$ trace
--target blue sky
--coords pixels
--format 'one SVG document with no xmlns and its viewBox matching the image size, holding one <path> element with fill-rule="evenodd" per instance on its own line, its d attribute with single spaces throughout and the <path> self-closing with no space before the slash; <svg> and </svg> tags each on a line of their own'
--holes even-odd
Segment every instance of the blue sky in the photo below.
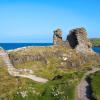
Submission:
<svg viewBox="0 0 100 100">
<path fill-rule="evenodd" d="M 0 0 L 0 42 L 4 43 L 11 42 L 39 42 L 52 42 L 52 38 L 53 32 L 56 28 L 61 28 L 63 33 L 63 39 L 65 40 L 68 33 L 70 29 L 80 27 L 84 27 L 87 29 L 88 35 L 89 38 L 98 37 L 100 38 L 100 0 Z"/>
</svg>

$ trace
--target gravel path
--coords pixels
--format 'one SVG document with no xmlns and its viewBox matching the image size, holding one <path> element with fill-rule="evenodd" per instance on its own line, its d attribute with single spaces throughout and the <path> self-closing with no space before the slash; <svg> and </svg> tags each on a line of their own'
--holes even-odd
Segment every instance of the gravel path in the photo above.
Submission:
<svg viewBox="0 0 100 100">
<path fill-rule="evenodd" d="M 9 74 L 13 76 L 17 76 L 31 79 L 37 82 L 45 83 L 49 80 L 39 77 L 38 77 L 34 75 L 31 74 L 33 73 L 32 70 L 28 69 L 18 69 L 14 68 L 14 67 L 10 61 L 9 57 L 7 53 L 8 52 L 2 51 L 4 52 L 0 53 L 0 57 L 2 57 L 7 67 L 8 71 Z"/>
<path fill-rule="evenodd" d="M 93 69 L 89 71 L 86 73 L 85 74 L 81 81 L 78 85 L 76 89 L 76 100 L 92 100 L 90 93 L 91 90 L 89 88 L 89 84 L 86 79 L 88 75 L 93 74 L 91 73 L 95 73 L 95 72 L 100 70 L 100 68 L 93 68 Z"/>
</svg>

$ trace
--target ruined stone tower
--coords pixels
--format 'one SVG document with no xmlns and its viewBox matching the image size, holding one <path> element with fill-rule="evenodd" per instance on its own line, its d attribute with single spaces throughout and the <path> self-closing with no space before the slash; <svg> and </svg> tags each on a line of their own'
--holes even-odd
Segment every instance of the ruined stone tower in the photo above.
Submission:
<svg viewBox="0 0 100 100">
<path fill-rule="evenodd" d="M 92 44 L 91 44 L 89 39 L 87 37 L 87 33 L 85 29 L 83 28 L 75 28 L 77 29 L 73 29 L 69 32 L 69 36 L 68 34 L 67 39 L 71 47 L 71 48 L 75 49 L 80 52 L 84 53 L 89 52 L 87 53 L 93 52 L 91 48 L 92 48 Z"/>
<path fill-rule="evenodd" d="M 58 29 L 54 31 L 53 40 L 53 44 L 56 45 L 62 45 L 62 31 L 59 29 Z"/>
</svg>

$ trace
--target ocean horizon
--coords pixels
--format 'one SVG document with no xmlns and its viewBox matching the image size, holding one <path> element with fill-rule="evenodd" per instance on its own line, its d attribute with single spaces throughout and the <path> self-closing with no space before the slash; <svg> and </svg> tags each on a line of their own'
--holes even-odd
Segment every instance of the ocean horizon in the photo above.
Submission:
<svg viewBox="0 0 100 100">
<path fill-rule="evenodd" d="M 0 43 L 0 47 L 1 47 L 6 50 L 13 50 L 19 48 L 30 46 L 52 46 L 54 44 L 52 43 Z M 92 48 L 95 52 L 100 54 L 100 47 L 94 47 Z"/>
<path fill-rule="evenodd" d="M 54 44 L 52 43 L 0 43 L 0 47 L 1 47 L 6 50 L 11 50 L 24 47 L 31 46 L 50 46 Z"/>
</svg>

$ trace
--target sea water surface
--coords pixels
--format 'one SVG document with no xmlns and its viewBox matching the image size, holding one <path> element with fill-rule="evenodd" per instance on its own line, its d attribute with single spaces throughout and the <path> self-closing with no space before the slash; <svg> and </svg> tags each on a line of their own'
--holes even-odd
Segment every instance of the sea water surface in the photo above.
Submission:
<svg viewBox="0 0 100 100">
<path fill-rule="evenodd" d="M 52 43 L 0 43 L 0 47 L 1 47 L 6 50 L 11 50 L 23 47 L 30 46 L 50 46 L 54 44 Z"/>
<path fill-rule="evenodd" d="M 93 49 L 95 52 L 100 54 L 100 47 L 93 47 Z"/>
<path fill-rule="evenodd" d="M 0 47 L 4 48 L 6 50 L 11 50 L 23 47 L 30 46 L 50 46 L 54 44 L 52 43 L 0 43 Z M 93 47 L 93 50 L 98 53 L 100 54 L 100 47 Z"/>
</svg>

